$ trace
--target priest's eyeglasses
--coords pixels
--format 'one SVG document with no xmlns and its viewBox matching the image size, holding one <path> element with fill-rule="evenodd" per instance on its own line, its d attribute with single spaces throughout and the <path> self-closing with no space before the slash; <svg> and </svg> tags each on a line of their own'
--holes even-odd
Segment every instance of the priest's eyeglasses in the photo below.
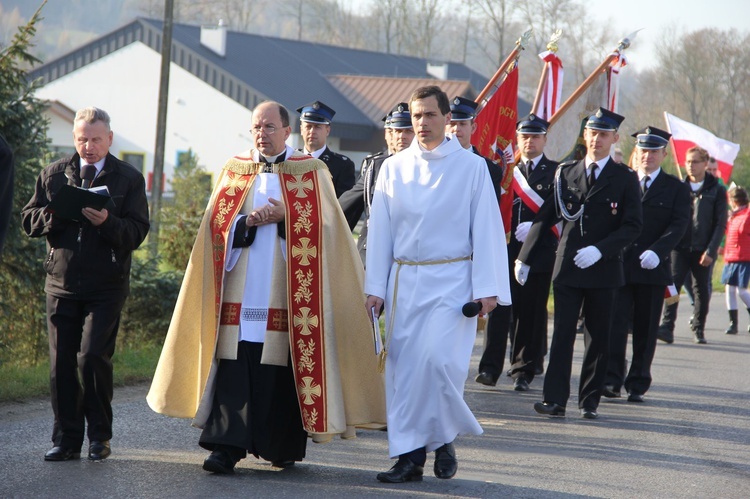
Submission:
<svg viewBox="0 0 750 499">
<path fill-rule="evenodd" d="M 273 125 L 267 125 L 265 126 L 253 126 L 250 130 L 253 136 L 257 136 L 263 133 L 267 136 L 273 135 L 277 131 L 277 127 Z"/>
</svg>

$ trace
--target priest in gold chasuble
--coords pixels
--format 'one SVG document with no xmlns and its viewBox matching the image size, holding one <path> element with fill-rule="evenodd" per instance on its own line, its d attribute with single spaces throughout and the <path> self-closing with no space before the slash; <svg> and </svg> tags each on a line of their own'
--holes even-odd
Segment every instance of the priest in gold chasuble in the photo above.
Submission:
<svg viewBox="0 0 750 499">
<path fill-rule="evenodd" d="M 324 163 L 294 151 L 284 143 L 290 133 L 288 113 L 279 103 L 265 102 L 254 110 L 251 130 L 256 148 L 230 159 L 223 168 L 201 224 L 160 359 L 147 399 L 152 410 L 169 416 L 193 418 L 193 425 L 203 429 L 199 444 L 212 452 L 202 466 L 213 473 L 232 473 L 237 462 L 249 453 L 284 468 L 304 458 L 308 434 L 316 441 L 328 441 L 335 435 L 354 437 L 354 427 L 383 426 L 385 419 L 383 378 L 378 372 L 369 321 L 364 306 L 362 266 Z"/>
</svg>

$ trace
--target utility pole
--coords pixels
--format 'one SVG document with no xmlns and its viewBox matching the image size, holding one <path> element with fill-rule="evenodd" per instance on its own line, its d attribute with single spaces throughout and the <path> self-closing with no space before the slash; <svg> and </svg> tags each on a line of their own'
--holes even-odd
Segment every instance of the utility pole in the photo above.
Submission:
<svg viewBox="0 0 750 499">
<path fill-rule="evenodd" d="M 165 0 L 165 6 L 161 50 L 161 66 L 155 148 L 154 157 L 151 208 L 151 215 L 149 241 L 150 253 L 152 257 L 156 257 L 158 253 L 159 232 L 160 224 L 164 163 L 169 86 L 173 24 L 173 10 L 174 0 Z"/>
</svg>

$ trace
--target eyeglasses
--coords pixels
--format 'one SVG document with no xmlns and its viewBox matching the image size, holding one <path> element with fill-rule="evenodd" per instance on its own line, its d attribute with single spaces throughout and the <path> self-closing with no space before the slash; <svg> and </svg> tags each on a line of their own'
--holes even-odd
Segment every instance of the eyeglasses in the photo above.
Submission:
<svg viewBox="0 0 750 499">
<path fill-rule="evenodd" d="M 260 135 L 262 131 L 263 133 L 268 136 L 272 135 L 276 132 L 278 128 L 273 125 L 268 125 L 264 126 L 255 126 L 250 129 L 250 132 L 255 136 Z"/>
</svg>

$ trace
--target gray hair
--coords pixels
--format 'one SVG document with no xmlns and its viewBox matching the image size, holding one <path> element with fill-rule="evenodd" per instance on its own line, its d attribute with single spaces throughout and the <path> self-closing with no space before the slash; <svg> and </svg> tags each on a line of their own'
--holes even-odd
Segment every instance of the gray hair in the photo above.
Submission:
<svg viewBox="0 0 750 499">
<path fill-rule="evenodd" d="M 104 123 L 109 131 L 110 129 L 110 117 L 107 112 L 99 108 L 93 106 L 78 110 L 74 119 L 74 123 L 80 121 L 84 121 L 87 123 L 92 124 L 100 121 Z"/>
</svg>

